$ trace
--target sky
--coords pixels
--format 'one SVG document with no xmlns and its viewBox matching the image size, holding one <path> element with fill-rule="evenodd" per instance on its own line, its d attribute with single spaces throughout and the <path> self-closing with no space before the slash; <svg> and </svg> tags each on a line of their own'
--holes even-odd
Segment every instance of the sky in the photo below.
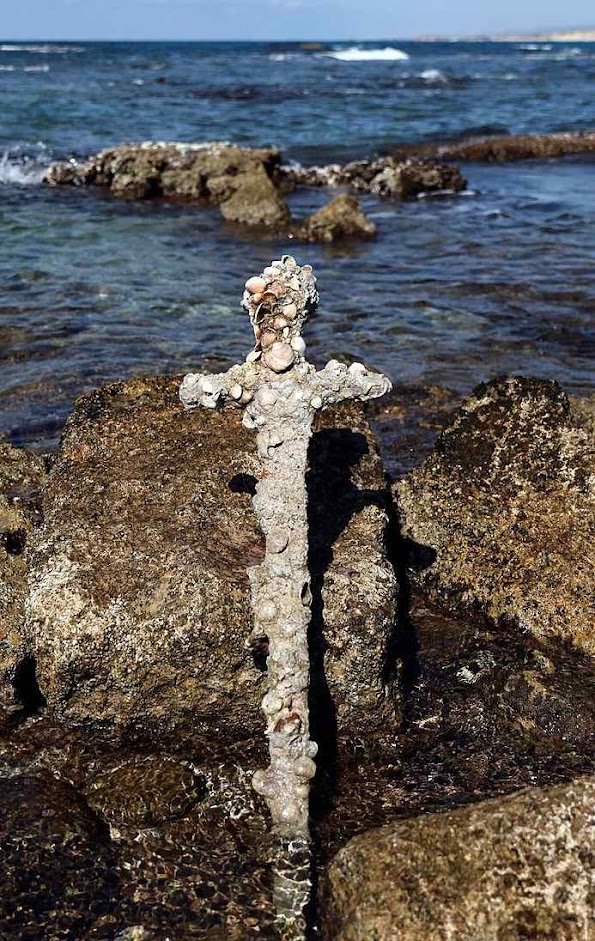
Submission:
<svg viewBox="0 0 595 941">
<path fill-rule="evenodd" d="M 495 32 L 535 31 L 573 27 L 595 27 L 595 5 L 594 0 L 507 0 L 0 0 L 0 35 L 4 40 L 43 39 L 120 39 L 253 40 L 398 39 L 423 34 L 459 35 Z"/>
</svg>

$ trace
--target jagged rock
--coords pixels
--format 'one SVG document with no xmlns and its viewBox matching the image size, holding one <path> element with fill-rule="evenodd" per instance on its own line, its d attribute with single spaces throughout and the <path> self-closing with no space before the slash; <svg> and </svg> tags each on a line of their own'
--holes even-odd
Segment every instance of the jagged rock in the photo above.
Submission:
<svg viewBox="0 0 595 941">
<path fill-rule="evenodd" d="M 580 131 L 548 134 L 506 135 L 472 138 L 440 144 L 413 145 L 406 150 L 422 155 L 434 155 L 440 159 L 493 162 L 504 162 L 527 159 L 548 159 L 575 154 L 595 151 L 595 131 Z"/>
<path fill-rule="evenodd" d="M 38 456 L 0 441 L 0 721 L 4 710 L 14 705 L 14 682 L 18 665 L 24 661 L 26 647 L 23 635 L 24 609 L 27 590 L 27 565 L 25 549 L 28 536 L 37 518 L 36 492 L 45 479 L 46 473 L 43 460 Z"/>
<path fill-rule="evenodd" d="M 309 217 L 296 230 L 295 237 L 301 240 L 311 242 L 328 242 L 347 237 L 362 237 L 367 238 L 374 237 L 376 233 L 376 225 L 366 216 L 355 197 L 348 195 L 339 195 Z"/>
<path fill-rule="evenodd" d="M 31 648 L 36 658 L 39 685 L 51 709 L 68 723 L 110 723 L 152 734 L 174 729 L 189 735 L 196 732 L 230 741 L 262 733 L 263 650 L 245 647 L 252 624 L 246 567 L 261 560 L 264 544 L 252 513 L 250 490 L 259 465 L 254 437 L 241 426 L 239 410 L 185 412 L 177 398 L 177 380 L 156 378 L 115 384 L 81 397 L 70 419 L 44 495 L 44 527 L 36 532 L 32 555 L 28 621 Z M 394 686 L 386 693 L 380 680 L 394 617 L 394 576 L 384 548 L 386 517 L 383 471 L 370 430 L 358 407 L 324 411 L 312 444 L 313 470 L 309 478 L 311 519 L 320 518 L 322 496 L 333 523 L 332 536 L 313 534 L 313 546 L 323 543 L 318 563 L 318 622 L 313 625 L 313 646 L 326 650 L 313 685 L 329 690 L 336 709 L 339 735 L 347 738 L 364 729 L 390 733 L 394 722 Z M 316 456 L 331 436 L 335 463 L 319 466 Z M 326 629 L 322 638 L 322 604 Z"/>
<path fill-rule="evenodd" d="M 148 143 L 125 145 L 105 150 L 81 164 L 74 161 L 56 164 L 49 168 L 45 180 L 49 185 L 94 185 L 106 187 L 117 196 L 132 198 L 163 197 L 220 204 L 224 218 L 251 224 L 279 225 L 289 221 L 289 212 L 274 183 L 279 171 L 280 153 L 272 148 L 247 148 L 216 142 L 202 144 Z"/>
<path fill-rule="evenodd" d="M 404 533 L 418 545 L 416 581 L 436 599 L 458 609 L 481 610 L 493 623 L 510 622 L 539 638 L 567 640 L 588 653 L 595 651 L 595 570 L 592 551 L 595 540 L 595 455 L 592 417 L 576 403 L 572 409 L 568 399 L 555 382 L 518 378 L 499 378 L 477 388 L 439 438 L 434 454 L 395 487 L 395 495 Z"/>
<path fill-rule="evenodd" d="M 399 941 L 448 941 L 455 937 L 460 941 L 499 941 L 525 938 L 582 941 L 595 932 L 592 879 L 595 848 L 593 821 L 595 779 L 587 778 L 560 787 L 527 790 L 507 799 L 499 799 L 448 812 L 399 821 L 358 836 L 339 852 L 329 869 L 322 895 L 324 936 L 335 941 L 391 941 L 398 936 Z"/>
<path fill-rule="evenodd" d="M 233 190 L 229 196 L 220 203 L 221 214 L 226 220 L 253 225 L 279 226 L 288 223 L 290 219 L 289 209 L 261 165 L 230 178 L 226 178 L 225 186 Z M 212 192 L 219 192 L 220 178 L 209 181 L 209 187 Z"/>
<path fill-rule="evenodd" d="M 458 192 L 466 189 L 466 181 L 457 168 L 435 160 L 420 160 L 408 158 L 399 159 L 388 155 L 374 160 L 355 161 L 342 166 L 338 164 L 320 167 L 283 167 L 283 175 L 293 185 L 320 186 L 348 186 L 359 192 L 366 192 L 378 195 L 404 199 L 413 197 L 423 192 L 451 191 Z"/>
</svg>

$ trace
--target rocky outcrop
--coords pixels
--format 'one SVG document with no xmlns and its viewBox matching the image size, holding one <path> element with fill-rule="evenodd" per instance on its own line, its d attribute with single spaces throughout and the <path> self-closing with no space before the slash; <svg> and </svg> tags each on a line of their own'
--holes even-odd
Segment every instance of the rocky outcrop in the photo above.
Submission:
<svg viewBox="0 0 595 941">
<path fill-rule="evenodd" d="M 424 160 L 387 156 L 372 160 L 356 161 L 342 165 L 336 164 L 319 167 L 283 167 L 284 178 L 293 185 L 341 187 L 351 187 L 354 191 L 401 199 L 412 198 L 423 192 L 460 192 L 466 188 L 466 182 L 458 169 L 435 160 Z"/>
<path fill-rule="evenodd" d="M 595 151 L 595 131 L 579 131 L 549 134 L 499 135 L 488 137 L 475 137 L 438 144 L 413 145 L 395 148 L 395 159 L 404 159 L 404 154 L 438 158 L 442 160 L 453 160 L 487 162 L 504 162 L 528 159 L 548 159 Z"/>
<path fill-rule="evenodd" d="M 435 599 L 458 611 L 481 611 L 494 624 L 511 623 L 541 639 L 567 641 L 586 652 L 595 651 L 595 568 L 592 555 L 595 538 L 595 453 L 592 417 L 577 404 L 574 408 L 555 382 L 504 377 L 478 387 L 456 414 L 450 426 L 440 435 L 434 454 L 395 487 L 395 495 L 403 531 L 417 546 L 414 579 Z"/>
<path fill-rule="evenodd" d="M 339 195 L 305 220 L 295 232 L 295 237 L 300 240 L 308 242 L 331 242 L 341 238 L 373 238 L 376 234 L 376 225 L 365 215 L 356 198 L 350 195 Z"/>
<path fill-rule="evenodd" d="M 36 534 L 32 551 L 28 622 L 31 649 L 36 658 L 38 682 L 51 710 L 69 724 L 110 724 L 148 734 L 172 733 L 214 735 L 228 742 L 263 733 L 260 713 L 266 638 L 250 649 L 245 644 L 252 628 L 247 568 L 263 558 L 263 540 L 252 513 L 250 495 L 259 466 L 254 436 L 242 427 L 239 410 L 186 412 L 178 401 L 176 379 L 148 379 L 116 384 L 82 397 L 69 421 L 44 496 L 45 525 Z M 312 467 L 309 482 L 311 520 L 330 521 L 330 528 L 319 536 L 312 522 L 313 567 L 316 571 L 312 644 L 318 658 L 311 685 L 333 701 L 339 736 L 350 737 L 362 729 L 391 732 L 395 718 L 394 690 L 384 690 L 382 674 L 394 617 L 394 574 L 385 554 L 386 500 L 382 468 L 369 427 L 358 408 L 329 409 L 320 419 L 311 447 Z M 316 455 L 332 441 L 333 460 L 321 467 Z"/>
<path fill-rule="evenodd" d="M 247 148 L 220 142 L 197 144 L 158 142 L 147 142 L 140 144 L 129 144 L 107 149 L 83 162 L 74 159 L 52 165 L 46 173 L 45 182 L 49 185 L 93 185 L 106 188 L 116 196 L 137 199 L 164 198 L 219 206 L 223 218 L 231 222 L 280 229 L 289 228 L 291 216 L 283 195 L 299 186 L 348 187 L 357 191 L 398 198 L 412 197 L 422 192 L 459 191 L 465 188 L 466 182 L 457 169 L 444 163 L 388 157 L 339 165 L 306 168 L 282 166 L 280 152 L 272 148 Z M 376 231 L 350 197 L 340 197 L 299 225 L 294 235 L 307 241 L 329 241 L 344 235 L 368 237 Z"/>
<path fill-rule="evenodd" d="M 26 646 L 23 633 L 25 603 L 27 592 L 27 564 L 25 550 L 29 534 L 38 516 L 38 492 L 46 476 L 43 460 L 36 455 L 0 442 L 0 724 L 5 710 L 14 704 L 14 685 L 19 665 L 25 661 Z"/>
<path fill-rule="evenodd" d="M 593 821 L 595 779 L 587 778 L 558 788 L 529 790 L 510 798 L 496 800 L 445 813 L 396 822 L 358 837 L 341 850 L 330 867 L 323 893 L 325 937 L 337 941 L 392 941 L 397 935 L 400 941 L 448 941 L 455 937 L 460 941 L 497 941 L 526 938 L 583 941 L 595 932 L 592 877 L 595 848 Z"/>
<path fill-rule="evenodd" d="M 108 149 L 82 163 L 73 161 L 52 165 L 45 176 L 49 185 L 95 185 L 107 188 L 116 196 L 132 198 L 152 198 L 161 197 L 216 204 L 220 206 L 222 214 L 228 220 L 258 225 L 278 226 L 288 223 L 289 211 L 274 183 L 280 164 L 280 153 L 273 149 L 245 148 L 218 142 L 202 144 L 148 143 L 122 146 Z"/>
</svg>

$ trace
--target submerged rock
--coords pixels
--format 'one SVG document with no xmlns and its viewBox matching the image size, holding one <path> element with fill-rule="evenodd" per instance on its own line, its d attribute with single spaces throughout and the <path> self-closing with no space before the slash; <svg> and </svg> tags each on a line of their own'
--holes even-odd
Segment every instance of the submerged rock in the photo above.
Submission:
<svg viewBox="0 0 595 941">
<path fill-rule="evenodd" d="M 186 412 L 178 401 L 176 380 L 155 378 L 115 384 L 81 397 L 66 427 L 60 451 L 44 495 L 45 524 L 35 535 L 31 558 L 31 586 L 28 604 L 28 631 L 40 688 L 52 711 L 68 723 L 110 723 L 146 734 L 203 734 L 231 741 L 262 733 L 260 710 L 266 638 L 247 649 L 246 642 L 252 626 L 247 567 L 263 556 L 263 539 L 253 516 L 250 498 L 259 464 L 252 435 L 242 427 L 239 409 L 214 413 Z M 385 690 L 382 678 L 394 616 L 395 575 L 385 553 L 386 499 L 383 471 L 372 434 L 360 408 L 343 407 L 340 412 L 330 409 L 321 416 L 310 450 L 314 470 L 309 479 L 311 517 L 317 520 L 324 493 L 325 513 L 334 514 L 333 543 L 324 532 L 321 558 L 316 603 L 319 615 L 312 642 L 321 652 L 318 683 L 331 692 L 339 736 L 348 737 L 373 729 L 390 734 L 395 720 L 395 686 Z M 331 435 L 334 460 L 321 468 L 315 456 Z"/>
<path fill-rule="evenodd" d="M 301 240 L 311 242 L 330 242 L 340 238 L 353 237 L 362 237 L 367 238 L 374 237 L 376 233 L 376 225 L 366 216 L 355 197 L 348 195 L 341 195 L 336 197 L 301 223 L 294 236 Z"/>
<path fill-rule="evenodd" d="M 456 414 L 450 426 L 441 434 L 433 454 L 394 488 L 403 531 L 416 545 L 415 581 L 435 599 L 459 610 L 481 611 L 495 624 L 509 622 L 541 639 L 562 639 L 591 654 L 595 649 L 595 566 L 592 559 L 595 540 L 595 450 L 592 418 L 578 404 L 572 408 L 556 382 L 517 378 L 500 379 L 478 387 Z"/>
<path fill-rule="evenodd" d="M 592 873 L 595 850 L 595 832 L 593 828 L 594 778 L 586 778 L 557 788 L 529 790 L 510 797 L 452 811 L 393 823 L 355 838 L 339 852 L 330 867 L 323 888 L 324 936 L 335 941 L 392 941 L 397 935 L 400 941 L 447 941 L 455 937 L 461 941 L 499 941 L 525 938 L 579 941 L 591 937 L 595 927 L 593 916 Z"/>
<path fill-rule="evenodd" d="M 25 550 L 29 534 L 38 518 L 38 491 L 46 477 L 45 465 L 41 457 L 0 441 L 0 724 L 6 708 L 10 709 L 14 704 L 15 692 L 14 687 L 18 669 L 26 657 L 26 645 L 23 632 L 28 570 Z"/>
<path fill-rule="evenodd" d="M 370 193 L 381 196 L 403 199 L 414 197 L 423 192 L 438 192 L 443 191 L 460 192 L 466 188 L 466 181 L 457 168 L 435 160 L 424 160 L 388 156 L 370 160 L 356 161 L 343 165 L 336 164 L 320 167 L 283 167 L 284 178 L 293 185 L 320 186 L 348 186 L 357 191 Z"/>
<path fill-rule="evenodd" d="M 218 204 L 225 219 L 253 224 L 278 225 L 288 222 L 289 212 L 274 183 L 280 164 L 281 154 L 273 148 L 246 148 L 218 142 L 201 144 L 157 143 L 148 142 L 110 148 L 82 163 L 73 161 L 51 165 L 44 180 L 51 185 L 95 185 L 108 188 L 114 195 L 131 198 L 148 198 L 163 197 Z"/>
<path fill-rule="evenodd" d="M 110 937 L 109 913 L 116 907 L 119 893 L 119 880 L 114 868 L 115 857 L 107 824 L 94 813 L 73 787 L 45 772 L 0 778 L 0 795 L 3 817 L 0 833 L 0 918 L 2 939 L 64 938 L 87 937 L 87 931 L 107 917 L 104 930 L 92 935 L 102 939 Z"/>
</svg>

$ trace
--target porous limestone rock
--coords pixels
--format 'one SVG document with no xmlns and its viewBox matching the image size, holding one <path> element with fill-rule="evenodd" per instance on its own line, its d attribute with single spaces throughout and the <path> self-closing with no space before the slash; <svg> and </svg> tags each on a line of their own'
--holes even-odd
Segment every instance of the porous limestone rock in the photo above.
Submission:
<svg viewBox="0 0 595 941">
<path fill-rule="evenodd" d="M 424 156 L 434 156 L 440 159 L 489 162 L 505 162 L 529 159 L 551 159 L 570 155 L 595 151 L 595 130 L 544 134 L 512 134 L 475 137 L 435 144 L 431 143 L 396 148 L 396 156 L 403 156 L 403 151 Z"/>
<path fill-rule="evenodd" d="M 27 591 L 27 564 L 25 550 L 28 537 L 38 517 L 38 504 L 37 493 L 47 475 L 42 457 L 0 441 L 0 719 L 4 709 L 11 708 L 15 703 L 14 683 L 18 667 L 23 663 L 26 656 L 26 644 L 23 634 L 25 603 Z"/>
<path fill-rule="evenodd" d="M 423 192 L 451 191 L 458 192 L 466 189 L 466 181 L 457 168 L 436 160 L 425 160 L 385 156 L 370 160 L 355 161 L 344 165 L 335 164 L 319 167 L 282 167 L 282 173 L 288 184 L 314 186 L 348 186 L 358 192 L 365 192 L 383 196 L 402 199 L 414 197 Z"/>
<path fill-rule="evenodd" d="M 51 185 L 95 185 L 108 188 L 114 195 L 132 198 L 164 197 L 213 203 L 220 206 L 225 219 L 259 225 L 279 225 L 288 222 L 289 212 L 274 184 L 280 165 L 280 153 L 272 148 L 245 148 L 225 143 L 185 144 L 169 142 L 148 142 L 141 144 L 129 144 L 107 149 L 83 163 L 72 161 L 51 165 L 44 180 Z"/>
<path fill-rule="evenodd" d="M 454 416 L 452 423 L 440 436 L 432 456 L 394 487 L 403 533 L 419 546 L 416 579 L 433 598 L 455 608 L 480 611 L 495 623 L 507 621 L 539 638 L 567 640 L 587 653 L 595 652 L 595 558 L 595 438 L 592 419 L 579 404 L 572 405 L 555 382 L 520 378 L 500 378 L 478 386 Z"/>
<path fill-rule="evenodd" d="M 37 660 L 38 682 L 50 708 L 67 723 L 112 724 L 156 736 L 176 733 L 232 741 L 263 734 L 259 707 L 264 688 L 264 648 L 246 643 L 253 625 L 246 568 L 263 560 L 264 544 L 249 499 L 259 467 L 254 436 L 243 428 L 239 411 L 185 412 L 178 400 L 176 379 L 156 378 L 113 384 L 80 398 L 68 423 L 44 496 L 45 523 L 33 540 L 28 626 L 31 648 Z M 353 513 L 325 565 L 324 584 L 328 685 L 336 707 L 340 737 L 385 730 L 395 702 L 382 686 L 381 675 L 394 617 L 394 576 L 384 550 L 386 511 L 375 495 L 384 493 L 384 476 L 374 440 L 360 408 L 350 407 L 318 417 L 311 454 L 329 431 L 347 440 L 341 461 L 325 469 L 326 510 L 352 505 Z M 344 574 L 349 572 L 358 605 L 353 620 L 345 620 Z M 348 664 L 337 660 L 334 649 L 344 646 L 348 636 L 355 649 Z M 313 475 L 310 502 L 313 514 L 319 513 L 322 494 Z"/>
<path fill-rule="evenodd" d="M 398 821 L 356 837 L 339 852 L 329 867 L 322 893 L 322 919 L 325 937 L 334 941 L 427 941 L 495 941 L 529 939 L 585 941 L 595 934 L 593 871 L 595 860 L 595 829 L 594 824 L 595 778 L 586 778 L 558 787 L 528 790 L 504 799 L 498 799 L 447 812 Z"/>
<path fill-rule="evenodd" d="M 295 237 L 300 240 L 310 242 L 330 242 L 340 238 L 358 237 L 369 238 L 376 236 L 376 225 L 365 214 L 361 208 L 357 199 L 353 195 L 343 194 L 336 197 L 301 223 L 299 227 L 295 232 Z"/>
</svg>

